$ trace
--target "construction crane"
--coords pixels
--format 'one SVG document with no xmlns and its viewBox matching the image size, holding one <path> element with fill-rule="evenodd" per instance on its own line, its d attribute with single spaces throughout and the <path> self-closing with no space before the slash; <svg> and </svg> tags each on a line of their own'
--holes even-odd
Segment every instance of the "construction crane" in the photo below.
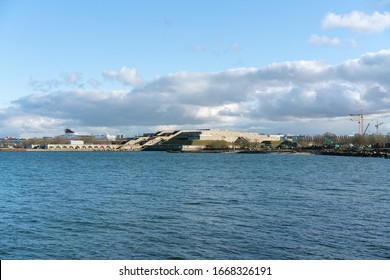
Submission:
<svg viewBox="0 0 390 280">
<path fill-rule="evenodd" d="M 361 113 L 354 114 L 350 114 L 351 117 L 354 117 L 350 120 L 355 121 L 359 122 L 358 123 L 358 133 L 359 135 L 363 135 L 364 125 L 364 116 L 363 111 L 361 108 Z"/>
<path fill-rule="evenodd" d="M 365 130 L 364 131 L 363 135 L 366 135 L 367 130 L 370 125 L 370 124 L 369 122 Z"/>
<path fill-rule="evenodd" d="M 358 134 L 360 135 L 364 135 L 366 132 L 369 125 L 368 125 L 365 130 L 364 123 L 366 114 L 367 115 L 374 115 L 389 114 L 390 112 L 390 111 L 380 111 L 367 113 L 363 113 L 363 112 L 362 108 L 360 113 L 352 114 L 350 114 L 352 122 L 353 121 L 357 121 L 358 123 Z M 380 123 L 378 126 L 374 126 L 377 127 L 377 131 L 378 131 L 379 127 Z"/>
<path fill-rule="evenodd" d="M 376 130 L 376 135 L 379 135 L 380 133 L 379 126 L 384 124 L 384 122 L 381 122 L 379 123 L 378 119 L 375 126 Z"/>
</svg>

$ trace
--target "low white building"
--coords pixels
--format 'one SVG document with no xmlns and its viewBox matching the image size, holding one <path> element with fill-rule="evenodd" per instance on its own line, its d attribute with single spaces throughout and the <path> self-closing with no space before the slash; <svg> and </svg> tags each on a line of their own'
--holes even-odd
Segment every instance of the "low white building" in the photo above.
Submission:
<svg viewBox="0 0 390 280">
<path fill-rule="evenodd" d="M 110 135 L 106 132 L 102 135 L 95 135 L 95 139 L 97 140 L 108 141 L 114 141 L 116 140 L 116 136 Z"/>
</svg>

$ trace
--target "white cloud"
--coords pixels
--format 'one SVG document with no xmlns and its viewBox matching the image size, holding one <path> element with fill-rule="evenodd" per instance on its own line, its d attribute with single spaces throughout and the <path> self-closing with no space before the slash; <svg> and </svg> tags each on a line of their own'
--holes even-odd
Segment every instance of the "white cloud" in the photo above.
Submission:
<svg viewBox="0 0 390 280">
<path fill-rule="evenodd" d="M 141 86 L 143 83 L 142 78 L 137 74 L 137 70 L 134 68 L 129 68 L 124 66 L 118 71 L 111 70 L 103 72 L 103 76 L 106 78 L 117 80 L 121 82 L 126 85 L 136 86 Z"/>
<path fill-rule="evenodd" d="M 89 81 L 88 79 L 88 84 L 93 88 L 98 88 L 101 84 L 98 80 L 94 79 L 90 79 Z"/>
<path fill-rule="evenodd" d="M 230 44 L 229 51 L 239 51 L 241 50 L 241 46 L 238 42 L 234 42 Z"/>
<path fill-rule="evenodd" d="M 61 128 L 66 125 L 68 120 L 61 119 L 57 119 L 52 117 L 42 116 L 35 114 L 26 113 L 22 111 L 15 111 L 15 113 L 11 115 L 8 113 L 5 119 L 3 116 L 3 120 L 0 121 L 1 126 L 5 128 L 0 131 L 8 135 L 19 136 L 23 137 L 27 135 L 32 136 L 55 135 L 58 133 L 58 128 L 62 129 Z M 5 129 L 9 133 L 5 133 Z M 1 111 L 0 115 L 2 115 Z M 11 109 L 8 110 L 11 111 Z"/>
<path fill-rule="evenodd" d="M 82 74 L 78 73 L 71 73 L 63 72 L 58 79 L 42 80 L 36 80 L 32 78 L 30 78 L 29 85 L 34 91 L 39 92 L 50 92 L 55 90 L 59 90 L 61 88 L 71 87 L 84 88 L 83 77 L 82 79 Z"/>
<path fill-rule="evenodd" d="M 354 38 L 350 38 L 349 40 L 348 38 L 348 44 L 349 42 L 350 46 L 355 47 L 357 47 L 358 44 Z"/>
<path fill-rule="evenodd" d="M 14 101 L 13 106 L 0 109 L 0 134 L 8 135 L 7 130 L 22 133 L 42 133 L 42 126 L 47 131 L 59 130 L 60 134 L 65 126 L 100 127 L 142 127 L 150 130 L 154 127 L 162 126 L 194 128 L 199 127 L 239 128 L 243 129 L 261 126 L 271 133 L 293 131 L 303 133 L 319 133 L 331 130 L 331 124 L 342 133 L 352 133 L 355 126 L 349 120 L 349 113 L 359 112 L 361 108 L 368 111 L 390 110 L 390 49 L 376 52 L 367 53 L 356 59 L 349 60 L 337 65 L 329 65 L 315 61 L 289 61 L 273 64 L 260 68 L 240 68 L 211 73 L 178 72 L 157 78 L 141 87 L 128 90 L 94 90 L 80 89 L 59 90 L 41 94 L 32 94 Z M 335 120 L 345 120 L 342 125 L 335 125 Z M 307 123 L 317 123 L 313 127 Z"/>
<path fill-rule="evenodd" d="M 202 52 L 206 51 L 206 47 L 204 45 L 197 43 L 193 43 L 195 44 L 191 44 L 189 45 L 189 49 L 190 49 L 196 52 Z"/>
<path fill-rule="evenodd" d="M 354 32 L 363 33 L 377 33 L 382 32 L 389 28 L 390 28 L 390 12 L 379 13 L 381 12 L 375 12 L 371 15 L 368 15 L 360 11 L 353 11 L 348 14 L 342 15 L 338 15 L 334 13 L 328 13 L 325 17 L 322 22 L 322 26 L 324 29 L 339 28 L 345 28 L 349 29 Z"/>
<path fill-rule="evenodd" d="M 330 38 L 326 36 L 321 36 L 314 34 L 310 36 L 309 43 L 312 44 L 319 46 L 328 45 L 336 46 L 340 45 L 341 41 L 337 37 L 333 38 Z"/>
<path fill-rule="evenodd" d="M 62 77 L 66 83 L 72 84 L 76 84 L 80 83 L 82 79 L 82 75 L 77 73 L 68 73 L 64 72 L 63 74 L 62 72 Z"/>
</svg>

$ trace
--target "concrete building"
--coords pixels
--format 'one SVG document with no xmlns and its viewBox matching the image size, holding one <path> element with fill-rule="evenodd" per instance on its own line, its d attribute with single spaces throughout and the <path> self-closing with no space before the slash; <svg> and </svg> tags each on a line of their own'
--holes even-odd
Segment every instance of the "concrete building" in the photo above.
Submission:
<svg viewBox="0 0 390 280">
<path fill-rule="evenodd" d="M 253 144 L 255 143 L 259 144 L 265 142 L 279 141 L 279 137 L 264 135 L 253 132 L 244 132 L 231 130 L 194 129 L 196 130 L 164 130 L 150 135 L 150 134 L 137 137 L 129 141 L 120 148 L 123 150 L 167 150 L 172 149 L 195 150 L 202 149 L 198 146 L 205 147 L 205 142 L 210 143 L 210 141 L 224 141 L 232 147 L 238 140 Z M 199 147 L 190 147 L 192 146 L 197 146 Z"/>
</svg>

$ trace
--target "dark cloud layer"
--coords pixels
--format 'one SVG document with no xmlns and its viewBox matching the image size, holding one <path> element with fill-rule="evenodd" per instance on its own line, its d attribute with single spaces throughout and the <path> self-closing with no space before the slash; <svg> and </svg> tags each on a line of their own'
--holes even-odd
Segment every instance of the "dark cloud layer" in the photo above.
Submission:
<svg viewBox="0 0 390 280">
<path fill-rule="evenodd" d="M 328 65 L 314 61 L 296 61 L 274 64 L 261 68 L 241 68 L 212 73 L 202 73 L 180 72 L 167 75 L 130 90 L 88 90 L 80 88 L 67 90 L 60 90 L 26 96 L 15 101 L 12 108 L 3 108 L 0 112 L 3 118 L 2 126 L 13 131 L 28 132 L 27 128 L 16 121 L 27 117 L 33 124 L 35 118 L 39 122 L 50 120 L 48 123 L 55 126 L 59 124 L 76 123 L 80 126 L 104 126 L 108 127 L 125 126 L 194 125 L 206 126 L 220 124 L 221 126 L 242 127 L 260 121 L 285 121 L 293 119 L 310 119 L 333 118 L 345 116 L 362 108 L 369 111 L 390 110 L 390 50 L 383 50 L 378 52 L 365 54 L 358 59 L 349 60 L 337 65 Z"/>
</svg>

